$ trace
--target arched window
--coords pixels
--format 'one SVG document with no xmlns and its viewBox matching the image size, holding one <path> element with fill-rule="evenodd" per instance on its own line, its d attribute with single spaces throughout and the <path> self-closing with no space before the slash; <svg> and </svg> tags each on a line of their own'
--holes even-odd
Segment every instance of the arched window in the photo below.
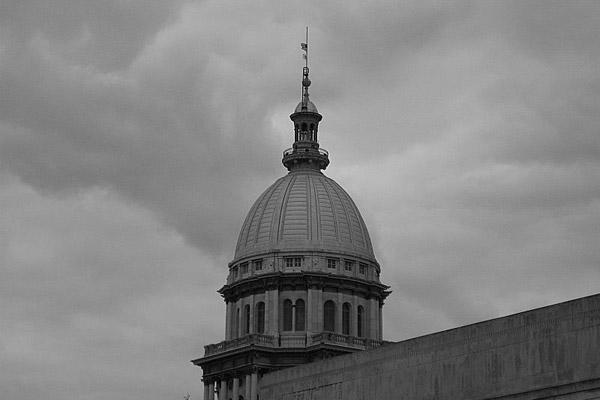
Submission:
<svg viewBox="0 0 600 400">
<path fill-rule="evenodd" d="M 350 333 L 350 318 L 351 312 L 350 314 L 351 307 L 349 303 L 344 303 L 342 309 L 342 334 L 349 335 Z"/>
<path fill-rule="evenodd" d="M 295 331 L 303 331 L 306 329 L 305 324 L 305 304 L 304 300 L 300 299 L 299 298 L 296 302 L 295 306 L 296 310 L 295 317 Z"/>
<path fill-rule="evenodd" d="M 357 336 L 360 337 L 364 337 L 364 309 L 362 306 L 358 306 L 357 311 Z"/>
<path fill-rule="evenodd" d="M 249 334 L 250 332 L 250 306 L 248 305 L 247 304 L 244 308 L 244 334 Z"/>
<path fill-rule="evenodd" d="M 291 300 L 287 299 L 286 299 L 283 304 L 283 331 L 292 331 L 293 327 L 292 328 L 293 318 L 292 304 Z"/>
<path fill-rule="evenodd" d="M 265 333 L 265 304 L 264 302 L 260 302 L 256 305 L 255 326 L 255 332 L 261 334 Z"/>
<path fill-rule="evenodd" d="M 330 300 L 324 303 L 324 320 L 323 329 L 324 331 L 333 332 L 335 331 L 335 303 Z"/>
</svg>

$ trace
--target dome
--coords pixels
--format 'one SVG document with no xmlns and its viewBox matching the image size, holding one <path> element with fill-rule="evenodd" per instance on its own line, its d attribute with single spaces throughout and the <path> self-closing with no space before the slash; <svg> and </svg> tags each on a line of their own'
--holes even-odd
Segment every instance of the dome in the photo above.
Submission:
<svg viewBox="0 0 600 400">
<path fill-rule="evenodd" d="M 309 112 L 318 113 L 317 107 L 316 106 L 312 101 L 308 100 L 307 99 L 306 109 L 303 109 L 303 102 L 300 102 L 295 109 L 294 113 L 305 112 Z"/>
<path fill-rule="evenodd" d="M 317 170 L 299 169 L 292 172 L 276 181 L 259 197 L 251 208 L 243 224 L 238 240 L 233 263 L 241 259 L 269 252 L 318 251 L 353 256 L 376 263 L 372 245 L 367 228 L 357 207 L 349 195 L 340 185 Z"/>
</svg>

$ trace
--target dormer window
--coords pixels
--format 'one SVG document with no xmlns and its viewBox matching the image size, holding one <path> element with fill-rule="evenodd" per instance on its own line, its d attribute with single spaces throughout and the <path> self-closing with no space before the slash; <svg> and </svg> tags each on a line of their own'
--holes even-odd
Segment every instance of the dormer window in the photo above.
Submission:
<svg viewBox="0 0 600 400">
<path fill-rule="evenodd" d="M 346 260 L 344 263 L 344 270 L 348 272 L 351 272 L 353 269 L 354 265 L 354 261 Z"/>
<path fill-rule="evenodd" d="M 335 259 L 327 259 L 327 268 L 329 269 L 333 269 L 333 270 L 337 269 L 337 260 Z"/>
<path fill-rule="evenodd" d="M 367 265 L 362 263 L 361 263 L 359 266 L 359 273 L 364 275 L 365 273 L 366 275 Z"/>
<path fill-rule="evenodd" d="M 248 272 L 248 264 L 247 262 L 240 264 L 241 274 L 247 274 Z"/>
<path fill-rule="evenodd" d="M 302 257 L 286 257 L 285 260 L 285 267 L 288 268 L 300 268 L 302 265 Z"/>
</svg>

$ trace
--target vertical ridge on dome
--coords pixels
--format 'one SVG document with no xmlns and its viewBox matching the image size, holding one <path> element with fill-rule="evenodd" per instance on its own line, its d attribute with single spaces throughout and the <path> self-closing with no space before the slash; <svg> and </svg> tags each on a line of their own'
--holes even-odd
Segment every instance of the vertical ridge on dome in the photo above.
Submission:
<svg viewBox="0 0 600 400">
<path fill-rule="evenodd" d="M 295 181 L 289 190 L 289 194 L 286 199 L 287 203 L 285 209 L 285 214 L 283 221 L 282 238 L 285 240 L 298 240 L 307 239 L 308 235 L 308 218 L 310 211 L 310 207 L 307 207 L 307 175 L 299 175 L 294 177 Z"/>
<path fill-rule="evenodd" d="M 281 195 L 281 202 L 278 208 L 277 206 L 278 216 L 278 221 L 276 233 L 276 239 L 277 243 L 283 240 L 283 235 L 285 223 L 286 212 L 286 208 L 288 203 L 290 187 L 295 183 L 296 177 L 288 175 L 288 181 L 286 186 Z"/>
<path fill-rule="evenodd" d="M 261 204 L 262 206 L 259 218 L 260 222 L 256 231 L 256 235 L 254 239 L 252 244 L 256 245 L 261 242 L 268 242 L 271 238 L 270 236 L 271 232 L 270 228 L 273 222 L 273 217 L 275 213 L 275 206 L 271 200 L 272 198 L 276 198 L 281 188 L 276 187 L 265 195 Z"/>
<path fill-rule="evenodd" d="M 320 179 L 315 180 L 319 207 L 318 212 L 321 218 L 321 227 L 322 240 L 329 240 L 333 241 L 337 239 L 337 229 L 334 214 L 334 210 L 331 204 L 331 199 L 327 191 L 325 183 Z"/>
<path fill-rule="evenodd" d="M 332 189 L 335 194 L 336 198 L 334 205 L 339 208 L 336 214 L 342 216 L 339 218 L 344 219 L 343 223 L 340 222 L 339 227 L 339 231 L 340 235 L 339 239 L 341 242 L 352 243 L 352 217 L 354 213 L 352 209 L 348 209 L 342 197 L 339 192 L 340 188 L 335 185 L 331 185 Z"/>
</svg>

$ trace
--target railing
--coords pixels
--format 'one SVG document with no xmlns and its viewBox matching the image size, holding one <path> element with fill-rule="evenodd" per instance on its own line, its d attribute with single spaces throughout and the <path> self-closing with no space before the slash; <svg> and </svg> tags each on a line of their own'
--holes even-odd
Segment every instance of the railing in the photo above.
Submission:
<svg viewBox="0 0 600 400">
<path fill-rule="evenodd" d="M 210 344 L 205 346 L 205 355 L 209 355 L 224 352 L 230 350 L 255 344 L 268 347 L 278 347 L 278 343 L 276 343 L 275 337 L 271 335 L 257 334 L 250 334 L 234 339 L 225 341 L 215 344 Z"/>
<path fill-rule="evenodd" d="M 290 155 L 293 154 L 294 150 L 293 148 L 289 148 L 285 150 L 284 149 L 283 156 L 285 157 Z M 323 156 L 328 157 L 329 155 L 328 151 L 322 148 L 319 148 L 318 151 L 321 156 Z"/>
<path fill-rule="evenodd" d="M 281 336 L 279 342 L 279 347 L 291 348 L 302 348 L 306 347 L 307 343 L 307 335 L 287 335 L 285 336 Z"/>
<path fill-rule="evenodd" d="M 312 336 L 306 335 L 283 335 L 279 337 L 271 335 L 259 334 L 251 334 L 214 344 L 205 345 L 205 356 L 207 356 L 253 345 L 276 348 L 303 348 L 320 344 L 327 344 L 340 345 L 344 347 L 349 347 L 357 349 L 367 349 L 381 346 L 389 342 L 339 334 L 331 332 L 323 332 Z"/>
<path fill-rule="evenodd" d="M 387 342 L 382 341 L 348 335 L 339 334 L 331 332 L 324 332 L 311 336 L 312 344 L 324 343 L 342 345 L 349 347 L 359 348 L 364 349 L 378 347 L 383 345 Z"/>
</svg>

